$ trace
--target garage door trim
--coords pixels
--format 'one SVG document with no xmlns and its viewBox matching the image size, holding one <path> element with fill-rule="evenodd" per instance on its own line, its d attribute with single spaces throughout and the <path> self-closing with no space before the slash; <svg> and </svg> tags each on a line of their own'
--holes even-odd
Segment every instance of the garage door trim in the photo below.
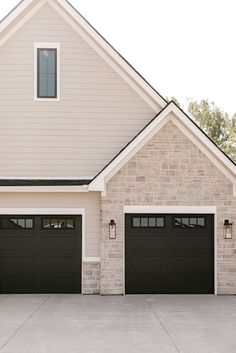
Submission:
<svg viewBox="0 0 236 353">
<path fill-rule="evenodd" d="M 124 260 L 123 267 L 123 276 L 124 280 L 123 285 L 124 291 L 124 295 L 126 294 L 125 281 L 125 238 L 126 234 L 125 233 L 125 215 L 128 214 L 139 214 L 137 213 L 144 214 L 144 213 L 151 214 L 210 214 L 214 215 L 214 294 L 217 295 L 217 249 L 217 206 L 155 206 L 151 205 L 139 206 L 131 205 L 129 206 L 124 206 L 123 225 L 124 223 L 124 237 L 123 262 Z"/>
<path fill-rule="evenodd" d="M 1 216 L 10 215 L 43 215 L 41 216 L 48 215 L 81 215 L 82 217 L 82 254 L 81 275 L 81 291 L 83 295 L 83 263 L 87 261 L 94 261 L 93 257 L 92 259 L 86 256 L 85 237 L 85 208 L 0 208 L 0 214 Z"/>
</svg>

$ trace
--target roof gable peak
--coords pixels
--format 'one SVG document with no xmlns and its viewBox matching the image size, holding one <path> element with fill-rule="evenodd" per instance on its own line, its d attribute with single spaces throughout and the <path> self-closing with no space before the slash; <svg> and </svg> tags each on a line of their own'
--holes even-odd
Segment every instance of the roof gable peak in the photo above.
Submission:
<svg viewBox="0 0 236 353">
<path fill-rule="evenodd" d="M 67 0 L 22 0 L 0 23 L 0 47 L 32 16 L 44 5 L 48 3 L 72 26 L 74 30 L 88 42 L 93 48 L 136 92 L 155 112 L 159 112 L 167 103 L 165 99 L 143 78 L 139 72 L 135 70 L 133 66 L 129 64 L 121 54 L 95 29 Z M 17 20 L 24 14 L 24 19 Z"/>
</svg>

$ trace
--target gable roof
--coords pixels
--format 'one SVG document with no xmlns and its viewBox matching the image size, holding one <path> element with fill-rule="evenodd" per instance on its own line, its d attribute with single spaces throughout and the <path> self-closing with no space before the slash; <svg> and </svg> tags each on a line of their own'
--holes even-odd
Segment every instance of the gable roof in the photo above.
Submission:
<svg viewBox="0 0 236 353">
<path fill-rule="evenodd" d="M 160 95 L 122 55 L 88 22 L 67 0 L 41 0 L 37 1 L 33 0 L 22 0 L 0 23 L 0 37 L 3 33 L 3 37 L 0 40 L 0 47 L 25 23 L 24 18 L 28 19 L 36 13 L 44 4 L 49 3 L 73 28 L 98 52 L 116 71 L 120 76 L 124 78 L 145 101 L 157 112 L 167 104 L 166 100 Z M 17 23 L 17 19 L 21 16 L 25 17 Z M 10 27 L 14 25 L 14 29 Z"/>
<path fill-rule="evenodd" d="M 153 120 L 148 123 L 144 129 L 140 131 L 138 135 L 125 147 L 119 153 L 92 181 L 89 186 L 89 190 L 94 191 L 105 191 L 106 183 L 152 138 L 168 121 L 172 121 L 183 132 L 212 162 L 233 184 L 234 188 L 234 194 L 236 197 L 236 164 L 211 140 L 189 116 L 172 101 L 156 115 Z"/>
</svg>

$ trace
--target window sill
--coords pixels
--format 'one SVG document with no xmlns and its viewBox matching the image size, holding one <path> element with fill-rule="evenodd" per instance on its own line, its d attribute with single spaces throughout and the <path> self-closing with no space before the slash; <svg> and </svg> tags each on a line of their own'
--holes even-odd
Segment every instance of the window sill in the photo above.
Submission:
<svg viewBox="0 0 236 353">
<path fill-rule="evenodd" d="M 59 102 L 61 101 L 59 97 L 57 98 L 36 98 L 35 96 L 34 101 L 37 102 Z"/>
</svg>

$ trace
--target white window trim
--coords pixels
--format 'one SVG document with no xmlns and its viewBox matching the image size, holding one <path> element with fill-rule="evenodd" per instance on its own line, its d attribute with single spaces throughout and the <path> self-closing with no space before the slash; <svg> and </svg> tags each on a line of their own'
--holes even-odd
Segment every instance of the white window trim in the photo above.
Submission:
<svg viewBox="0 0 236 353">
<path fill-rule="evenodd" d="M 34 45 L 34 101 L 43 102 L 59 102 L 60 100 L 60 93 L 61 87 L 60 83 L 61 73 L 60 75 L 61 69 L 61 62 L 60 58 L 61 54 L 61 47 L 60 43 L 50 42 L 35 42 Z M 39 49 L 41 48 L 46 49 L 44 48 L 53 49 L 57 49 L 57 98 L 38 98 L 37 95 L 37 81 L 38 77 L 37 72 L 37 50 Z"/>
<path fill-rule="evenodd" d="M 174 213 L 179 214 L 213 214 L 214 216 L 214 294 L 217 295 L 218 288 L 217 267 L 217 252 L 218 254 L 217 247 L 217 206 L 155 206 L 151 205 L 137 206 L 131 205 L 133 206 L 124 206 L 123 221 L 124 229 L 123 233 L 125 237 L 125 214 L 134 213 L 138 213 L 143 214 L 141 213 L 170 214 Z M 123 251 L 123 275 L 124 281 L 123 283 L 124 293 L 125 296 L 125 238 L 123 244 L 124 244 Z"/>
</svg>

